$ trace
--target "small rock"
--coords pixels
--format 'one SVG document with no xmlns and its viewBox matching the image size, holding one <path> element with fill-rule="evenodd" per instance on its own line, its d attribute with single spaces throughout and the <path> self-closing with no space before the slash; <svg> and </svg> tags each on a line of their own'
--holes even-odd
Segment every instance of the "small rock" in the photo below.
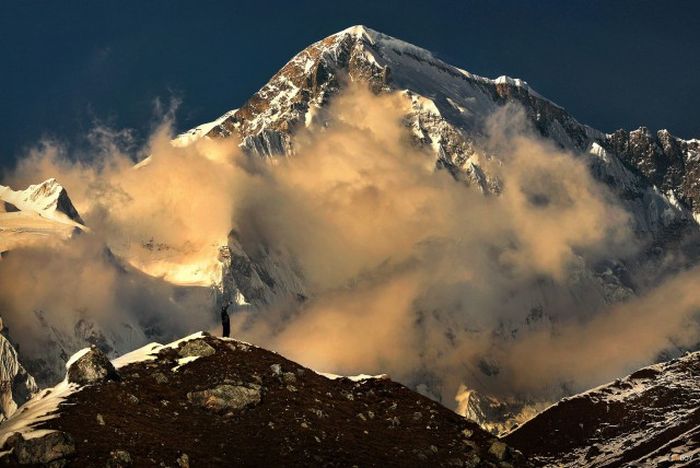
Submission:
<svg viewBox="0 0 700 468">
<path fill-rule="evenodd" d="M 185 342 L 178 350 L 178 354 L 182 357 L 195 357 L 193 356 L 205 357 L 210 356 L 216 353 L 216 350 L 202 339 L 196 339 Z"/>
<path fill-rule="evenodd" d="M 413 415 L 413 420 L 416 421 L 420 421 L 420 420 L 422 417 L 422 413 L 420 412 L 415 412 Z"/>
<path fill-rule="evenodd" d="M 470 453 L 464 463 L 464 466 L 469 468 L 473 468 L 478 466 L 481 464 L 481 460 L 479 456 L 474 452 Z"/>
<path fill-rule="evenodd" d="M 288 391 L 292 392 L 296 392 L 297 390 L 297 388 L 295 386 L 291 385 L 287 385 L 287 387 L 286 387 Z"/>
<path fill-rule="evenodd" d="M 277 376 L 281 375 L 282 371 L 281 366 L 280 364 L 273 364 L 269 367 L 272 371 L 273 375 Z"/>
<path fill-rule="evenodd" d="M 128 401 L 133 404 L 137 404 L 141 401 L 134 395 L 132 394 L 127 394 L 126 398 L 127 400 Z"/>
<path fill-rule="evenodd" d="M 282 376 L 284 383 L 289 384 L 293 384 L 297 382 L 297 379 L 295 374 L 291 372 L 284 372 Z"/>
<path fill-rule="evenodd" d="M 186 393 L 189 401 L 212 411 L 238 410 L 248 406 L 258 404 L 261 400 L 261 395 L 260 388 L 256 386 L 254 387 L 223 384 L 207 390 Z"/>
<path fill-rule="evenodd" d="M 133 464 L 133 460 L 129 452 L 122 450 L 115 450 L 110 452 L 110 459 L 107 460 L 106 467 L 109 468 L 121 468 L 130 466 Z"/>
<path fill-rule="evenodd" d="M 437 453 L 438 452 L 438 448 L 434 445 L 430 445 L 430 449 L 433 453 Z"/>
<path fill-rule="evenodd" d="M 180 468 L 190 468 L 190 464 L 189 457 L 186 453 L 184 453 L 177 459 L 177 463 Z"/>
<path fill-rule="evenodd" d="M 167 384 L 169 381 L 166 375 L 161 372 L 157 372 L 159 373 L 156 373 L 152 376 L 156 383 L 161 384 Z"/>
<path fill-rule="evenodd" d="M 96 416 L 96 419 L 99 425 L 103 426 L 105 425 L 105 421 L 102 415 L 98 413 Z"/>
<path fill-rule="evenodd" d="M 93 346 L 79 358 L 69 366 L 67 374 L 68 382 L 80 385 L 88 385 L 113 380 L 121 380 L 120 376 L 105 354 L 96 347 Z"/>
<path fill-rule="evenodd" d="M 507 455 L 508 446 L 504 443 L 500 441 L 494 441 L 491 445 L 488 451 L 493 456 L 500 461 L 504 461 Z"/>
</svg>

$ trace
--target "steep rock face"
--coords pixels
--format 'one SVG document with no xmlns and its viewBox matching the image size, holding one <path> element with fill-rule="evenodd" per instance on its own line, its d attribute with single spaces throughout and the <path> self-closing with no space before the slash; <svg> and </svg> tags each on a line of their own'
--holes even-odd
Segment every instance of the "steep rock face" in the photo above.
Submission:
<svg viewBox="0 0 700 468">
<path fill-rule="evenodd" d="M 647 466 L 698 466 L 700 462 L 700 351 L 669 362 L 640 369 L 625 378 L 566 399 L 552 406 L 506 436 L 504 440 L 546 466 L 586 467 Z"/>
<path fill-rule="evenodd" d="M 34 379 L 20 363 L 17 351 L 8 338 L 8 330 L 5 329 L 1 317 L 0 320 L 0 330 L 2 333 L 0 336 L 0 422 L 11 416 L 16 411 L 17 407 L 29 399 L 37 392 L 38 388 Z"/>
<path fill-rule="evenodd" d="M 4 420 L 11 416 L 16 411 L 17 407 L 26 401 L 37 392 L 38 388 L 33 378 L 26 370 L 19 361 L 18 353 L 8 339 L 4 336 L 0 334 L 0 421 Z M 2 326 L 0 323 L 0 330 Z"/>
<path fill-rule="evenodd" d="M 694 214 L 700 220 L 700 140 L 683 140 L 672 135 L 666 130 L 660 130 L 654 134 L 644 127 L 630 132 L 620 130 L 606 136 L 606 142 L 609 148 L 617 154 L 630 166 L 634 168 L 658 189 Z"/>
<path fill-rule="evenodd" d="M 110 466 L 116 455 L 138 466 L 158 465 L 183 466 L 184 461 L 193 466 L 420 466 L 426 465 L 470 467 L 531 467 L 520 453 L 482 430 L 478 426 L 434 402 L 386 378 L 346 378 L 338 376 L 326 377 L 273 353 L 246 343 L 197 334 L 165 346 L 153 344 L 113 361 L 123 381 L 103 381 L 84 387 L 60 387 L 29 402 L 9 423 L 0 427 L 0 439 L 7 449 L 16 449 L 18 442 L 40 435 L 52 434 L 51 439 L 32 452 L 36 457 L 59 458 L 77 466 Z M 215 352 L 194 356 L 184 349 L 204 348 L 204 344 Z M 8 455 L 16 464 L 25 453 L 17 451 Z"/>
</svg>

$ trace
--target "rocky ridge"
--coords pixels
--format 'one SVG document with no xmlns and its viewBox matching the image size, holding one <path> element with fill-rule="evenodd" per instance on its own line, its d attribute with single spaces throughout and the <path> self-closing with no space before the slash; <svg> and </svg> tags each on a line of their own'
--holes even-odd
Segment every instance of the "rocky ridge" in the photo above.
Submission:
<svg viewBox="0 0 700 468">
<path fill-rule="evenodd" d="M 520 449 L 539 464 L 550 467 L 618 467 L 625 466 L 690 467 L 700 465 L 700 352 L 694 352 L 674 360 L 640 369 L 626 377 L 577 395 L 565 399 L 550 407 L 504 437 L 506 442 Z"/>
<path fill-rule="evenodd" d="M 0 430 L 0 440 L 4 445 L 4 460 L 12 463 L 63 466 L 264 466 L 279 465 L 296 466 L 420 466 L 428 463 L 440 466 L 529 467 L 521 454 L 457 414 L 387 378 L 328 378 L 269 351 L 231 339 L 219 339 L 199 333 L 165 346 L 153 344 L 112 361 L 116 369 L 95 349 L 84 350 L 69 361 L 67 379 L 59 387 L 45 391 L 22 408 Z"/>
</svg>

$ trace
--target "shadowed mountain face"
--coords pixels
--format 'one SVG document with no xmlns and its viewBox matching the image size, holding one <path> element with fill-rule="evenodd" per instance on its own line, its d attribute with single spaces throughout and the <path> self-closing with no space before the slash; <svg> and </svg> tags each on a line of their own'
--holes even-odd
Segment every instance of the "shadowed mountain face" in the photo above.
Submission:
<svg viewBox="0 0 700 468">
<path fill-rule="evenodd" d="M 529 466 L 524 457 L 466 419 L 385 377 L 326 377 L 264 349 L 230 339 L 196 335 L 166 346 L 152 345 L 115 360 L 116 371 L 96 348 L 76 356 L 68 369 L 67 381 L 56 389 L 43 392 L 0 429 L 0 436 L 14 452 L 4 457 L 15 463 L 67 463 L 71 466 L 148 466 L 156 465 L 183 466 L 417 466 L 428 464 L 462 467 Z M 23 436 L 12 436 L 18 430 Z"/>
<path fill-rule="evenodd" d="M 549 408 L 503 438 L 506 442 L 518 448 L 541 464 L 554 467 L 681 466 L 696 466 L 700 461 L 700 353 L 695 352 L 673 361 L 641 369 L 625 378 L 566 399 Z"/>
</svg>

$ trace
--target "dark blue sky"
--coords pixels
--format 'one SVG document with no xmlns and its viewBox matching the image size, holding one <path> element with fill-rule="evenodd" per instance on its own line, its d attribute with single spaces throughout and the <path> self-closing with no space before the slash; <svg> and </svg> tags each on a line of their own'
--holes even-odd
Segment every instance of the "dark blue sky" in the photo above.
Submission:
<svg viewBox="0 0 700 468">
<path fill-rule="evenodd" d="M 275 1 L 229 2 L 115 1 L 4 1 L 0 13 L 0 167 L 7 166 L 44 135 L 78 146 L 95 121 L 146 135 L 154 121 L 154 100 L 182 99 L 176 119 L 179 130 L 192 127 L 240 105 L 297 52 L 314 41 L 354 24 L 362 24 L 429 49 L 451 64 L 492 78 L 504 73 L 527 80 L 537 91 L 568 109 L 579 120 L 606 131 L 645 125 L 655 129 L 664 127 L 683 137 L 700 137 L 700 1 L 503 1 Z"/>
</svg>

